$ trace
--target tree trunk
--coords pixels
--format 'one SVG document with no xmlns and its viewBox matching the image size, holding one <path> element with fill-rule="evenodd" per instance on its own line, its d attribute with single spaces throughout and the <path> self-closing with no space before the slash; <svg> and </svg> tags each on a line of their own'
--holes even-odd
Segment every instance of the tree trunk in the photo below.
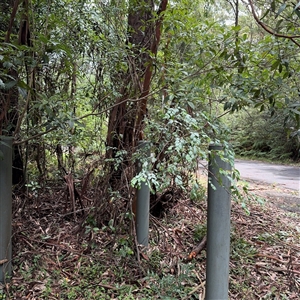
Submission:
<svg viewBox="0 0 300 300">
<path fill-rule="evenodd" d="M 153 57 L 156 55 L 160 39 L 163 14 L 167 6 L 168 0 L 162 0 L 159 9 L 155 12 L 153 0 L 144 0 L 137 6 L 135 1 L 130 1 L 129 5 L 127 43 L 132 52 L 128 52 L 128 71 L 122 75 L 123 81 L 121 89 L 121 97 L 117 99 L 115 105 L 110 111 L 107 138 L 107 150 L 106 157 L 112 159 L 109 166 L 110 174 L 110 182 L 113 189 L 117 189 L 119 185 L 124 167 L 128 167 L 130 163 L 132 154 L 138 141 L 143 139 L 143 125 L 147 112 L 147 99 L 149 94 L 153 70 Z M 116 168 L 114 160 L 122 149 L 126 155 L 122 162 Z"/>
<path fill-rule="evenodd" d="M 8 17 L 5 22 L 1 24 L 1 30 L 7 33 L 3 41 L 6 43 L 11 43 L 11 34 L 18 34 L 18 43 L 21 45 L 31 46 L 28 12 L 28 0 L 7 0 L 5 1 L 1 1 L 0 7 L 2 10 L 2 16 L 6 12 Z M 0 112 L 1 110 L 0 119 L 0 134 L 12 136 L 18 135 L 21 123 L 19 112 L 19 93 L 16 85 L 8 89 L 4 89 L 0 90 Z M 15 145 L 13 147 L 13 184 L 18 186 L 18 188 L 22 188 L 25 181 L 23 167 L 23 162 L 21 150 L 21 146 Z M 10 67 L 10 69 L 6 69 L 2 64 L 0 67 L 0 75 L 3 82 L 6 82 L 8 77 L 16 82 L 18 81 L 18 73 L 15 66 Z M 19 28 L 16 24 L 16 18 L 17 12 L 20 7 L 22 3 L 23 12 Z M 3 76 L 5 74 L 9 75 L 7 77 Z"/>
</svg>

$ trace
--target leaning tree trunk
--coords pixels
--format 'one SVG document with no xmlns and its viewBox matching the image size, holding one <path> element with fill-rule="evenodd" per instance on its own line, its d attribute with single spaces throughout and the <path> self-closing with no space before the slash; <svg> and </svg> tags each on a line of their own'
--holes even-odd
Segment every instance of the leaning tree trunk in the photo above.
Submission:
<svg viewBox="0 0 300 300">
<path fill-rule="evenodd" d="M 136 7 L 137 2 L 132 0 L 129 3 L 127 44 L 131 50 L 128 54 L 128 71 L 122 75 L 123 79 L 121 90 L 121 95 L 116 101 L 115 106 L 111 109 L 109 117 L 107 139 L 107 150 L 106 157 L 110 159 L 110 182 L 113 189 L 118 189 L 124 167 L 128 167 L 131 161 L 130 159 L 137 142 L 143 138 L 143 126 L 147 111 L 147 101 L 149 93 L 153 71 L 153 58 L 156 55 L 160 39 L 163 14 L 167 6 L 168 0 L 162 0 L 160 4 L 159 9 L 155 11 L 153 0 L 145 0 L 138 3 L 140 4 Z M 120 164 L 116 167 L 113 159 L 117 157 L 119 150 L 126 154 L 122 164 Z"/>
</svg>

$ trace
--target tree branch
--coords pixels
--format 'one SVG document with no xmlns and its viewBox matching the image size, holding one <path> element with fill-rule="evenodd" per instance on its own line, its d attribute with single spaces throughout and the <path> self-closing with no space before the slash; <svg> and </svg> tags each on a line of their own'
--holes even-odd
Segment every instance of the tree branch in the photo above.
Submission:
<svg viewBox="0 0 300 300">
<path fill-rule="evenodd" d="M 9 43 L 10 39 L 10 37 L 12 30 L 14 20 L 19 6 L 19 0 L 16 0 L 14 4 L 10 19 L 9 26 L 6 34 L 5 41 L 7 43 Z"/>
<path fill-rule="evenodd" d="M 141 98 L 133 99 L 131 98 L 127 98 L 115 104 L 110 106 L 105 109 L 100 111 L 101 112 L 92 112 L 76 118 L 73 120 L 78 121 L 79 121 L 86 118 L 90 116 L 98 116 L 105 113 L 113 108 L 118 106 L 126 102 L 136 102 L 141 101 L 145 98 L 143 97 L 139 97 Z M 16 141 L 12 143 L 15 145 L 19 145 L 27 142 L 33 139 L 37 138 L 53 131 L 59 128 L 59 126 L 55 126 L 43 132 L 38 133 L 26 139 L 21 141 Z M 154 92 L 146 96 L 155 94 L 157 92 Z M 161 90 L 163 89 L 159 89 L 159 91 Z"/>
<path fill-rule="evenodd" d="M 277 37 L 290 39 L 290 40 L 300 48 L 300 43 L 299 43 L 294 39 L 299 38 L 300 38 L 300 35 L 289 35 L 277 33 L 272 29 L 260 20 L 258 16 L 255 11 L 254 5 L 252 0 L 249 0 L 249 6 L 250 4 L 252 14 L 256 22 L 267 32 Z"/>
</svg>

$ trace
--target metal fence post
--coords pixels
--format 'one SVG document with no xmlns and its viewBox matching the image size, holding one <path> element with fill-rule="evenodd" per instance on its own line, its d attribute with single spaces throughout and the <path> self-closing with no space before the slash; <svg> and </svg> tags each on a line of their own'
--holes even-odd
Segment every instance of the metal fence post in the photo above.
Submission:
<svg viewBox="0 0 300 300">
<path fill-rule="evenodd" d="M 229 163 L 222 160 L 218 152 L 223 150 L 223 145 L 210 145 L 209 171 L 208 196 L 207 223 L 207 254 L 206 277 L 206 300 L 228 300 L 229 270 L 230 240 L 230 212 L 231 208 L 230 197 L 231 199 L 230 190 L 231 183 L 229 177 L 231 171 L 231 167 Z M 227 176 L 223 173 L 226 172 Z"/>
<path fill-rule="evenodd" d="M 137 240 L 140 245 L 148 246 L 149 232 L 149 228 L 150 194 L 150 189 L 148 185 L 144 182 L 142 182 L 140 187 L 137 191 L 136 215 L 136 224 Z M 138 145 L 138 149 L 142 150 L 142 153 L 147 157 L 151 156 L 150 155 L 149 143 L 145 141 L 139 141 Z M 137 163 L 137 174 L 141 172 L 142 168 L 142 160 L 140 159 Z"/>
<path fill-rule="evenodd" d="M 3 283 L 6 281 L 6 276 L 11 277 L 11 260 L 12 250 L 11 246 L 12 218 L 12 143 L 13 137 L 0 136 L 0 282 Z"/>
</svg>

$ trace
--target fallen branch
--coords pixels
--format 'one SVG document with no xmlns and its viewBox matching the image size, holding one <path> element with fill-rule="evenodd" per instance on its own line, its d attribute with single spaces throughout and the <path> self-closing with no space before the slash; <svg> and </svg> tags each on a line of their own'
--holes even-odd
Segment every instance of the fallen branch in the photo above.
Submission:
<svg viewBox="0 0 300 300">
<path fill-rule="evenodd" d="M 197 246 L 198 247 L 195 247 L 189 255 L 187 259 L 187 261 L 191 261 L 194 258 L 205 248 L 207 240 L 207 236 L 205 235 L 201 241 Z"/>
</svg>

